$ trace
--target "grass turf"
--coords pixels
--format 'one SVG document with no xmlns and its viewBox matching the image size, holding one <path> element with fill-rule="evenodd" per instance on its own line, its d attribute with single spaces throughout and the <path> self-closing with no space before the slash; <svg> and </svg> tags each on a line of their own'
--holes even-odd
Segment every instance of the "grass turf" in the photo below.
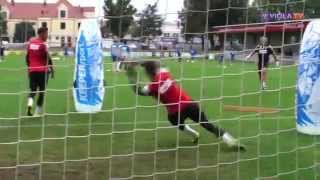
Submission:
<svg viewBox="0 0 320 180">
<path fill-rule="evenodd" d="M 40 179 L 57 180 L 63 179 L 72 180 L 90 179 L 90 180 L 123 178 L 168 180 L 172 179 L 191 180 L 231 180 L 280 179 L 286 180 L 299 179 L 303 180 L 320 179 L 320 138 L 298 134 L 295 129 L 294 108 L 294 98 L 296 70 L 294 66 L 284 66 L 279 69 L 269 69 L 268 91 L 260 91 L 255 64 L 236 63 L 225 68 L 213 61 L 197 61 L 193 63 L 170 61 L 164 62 L 184 89 L 196 100 L 200 102 L 202 108 L 211 120 L 236 136 L 247 146 L 248 150 L 242 153 L 231 151 L 218 139 L 196 125 L 192 125 L 202 133 L 199 145 L 192 144 L 190 139 L 167 122 L 165 108 L 149 97 L 138 97 L 133 94 L 123 73 L 115 74 L 106 70 L 107 91 L 102 112 L 95 114 L 81 114 L 75 113 L 72 96 L 73 66 L 72 58 L 56 61 L 56 77 L 49 82 L 45 106 L 45 116 L 40 118 L 25 118 L 25 111 L 28 83 L 23 55 L 10 55 L 0 66 L 0 179 L 10 180 L 16 178 L 26 180 Z M 281 113 L 261 114 L 223 111 L 223 105 L 257 106 L 281 109 Z M 110 61 L 106 60 L 106 69 L 111 69 Z"/>
</svg>

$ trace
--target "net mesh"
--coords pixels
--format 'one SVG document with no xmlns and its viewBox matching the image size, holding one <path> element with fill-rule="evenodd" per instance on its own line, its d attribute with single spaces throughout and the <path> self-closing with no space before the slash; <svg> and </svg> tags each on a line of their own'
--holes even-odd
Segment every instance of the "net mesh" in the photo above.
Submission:
<svg viewBox="0 0 320 180">
<path fill-rule="evenodd" d="M 13 43 L 7 44 L 8 50 L 4 59 L 0 65 L 0 179 L 10 180 L 35 179 L 43 180 L 98 179 L 183 179 L 187 180 L 224 179 L 319 179 L 320 143 L 319 137 L 298 134 L 295 127 L 295 107 L 296 71 L 300 44 L 304 29 L 307 24 L 314 15 L 305 9 L 307 1 L 263 0 L 250 1 L 246 0 L 185 0 L 183 10 L 178 13 L 169 11 L 172 2 L 166 0 L 165 11 L 157 12 L 163 17 L 169 19 L 173 16 L 180 19 L 164 25 L 168 29 L 174 27 L 183 33 L 170 31 L 161 38 L 145 33 L 143 22 L 138 31 L 138 38 L 143 39 L 144 43 L 133 40 L 129 42 L 132 60 L 156 60 L 169 70 L 181 87 L 187 91 L 200 106 L 201 111 L 206 113 L 211 122 L 225 129 L 247 146 L 247 152 L 233 151 L 217 138 L 200 127 L 198 123 L 187 121 L 190 126 L 200 132 L 201 136 L 199 143 L 195 144 L 182 132 L 168 123 L 165 105 L 149 97 L 140 97 L 133 93 L 124 72 L 113 72 L 113 64 L 110 57 L 111 37 L 122 36 L 126 33 L 122 26 L 129 16 L 122 11 L 119 15 L 94 16 L 90 17 L 107 24 L 102 30 L 106 36 L 103 42 L 106 88 L 105 102 L 101 111 L 93 114 L 77 113 L 74 107 L 72 93 L 75 45 L 81 20 L 72 18 L 60 19 L 47 18 L 36 22 L 28 20 L 8 20 L 8 25 L 23 22 L 21 32 L 12 33 L 8 28 L 8 37 Z M 25 63 L 25 41 L 36 33 L 31 30 L 41 26 L 47 26 L 49 30 L 48 46 L 55 65 L 56 77 L 49 81 L 43 110 L 44 114 L 39 117 L 26 117 L 26 107 L 28 92 L 28 78 Z M 276 66 L 272 60 L 268 72 L 268 89 L 261 91 L 256 64 L 256 55 L 246 61 L 246 57 L 255 49 L 261 36 L 267 36 L 282 65 Z M 148 85 L 148 79 L 140 67 L 138 71 L 138 85 Z M 118 19 L 117 23 L 111 25 L 119 26 L 119 34 L 109 34 L 112 28 L 108 23 L 114 19 Z M 182 51 L 179 59 L 177 51 Z M 175 39 L 173 44 L 169 38 Z M 162 1 L 157 1 L 160 7 Z M 142 48 L 146 43 L 148 48 Z"/>
</svg>

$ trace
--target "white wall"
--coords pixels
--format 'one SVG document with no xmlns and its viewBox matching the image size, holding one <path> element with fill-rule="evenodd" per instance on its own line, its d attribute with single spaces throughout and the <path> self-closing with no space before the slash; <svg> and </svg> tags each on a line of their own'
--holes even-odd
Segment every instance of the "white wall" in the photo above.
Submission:
<svg viewBox="0 0 320 180">
<path fill-rule="evenodd" d="M 179 29 L 177 22 L 164 22 L 162 27 L 162 31 L 163 35 L 165 33 L 169 33 L 171 37 L 174 33 L 179 34 L 181 33 L 181 26 Z"/>
</svg>

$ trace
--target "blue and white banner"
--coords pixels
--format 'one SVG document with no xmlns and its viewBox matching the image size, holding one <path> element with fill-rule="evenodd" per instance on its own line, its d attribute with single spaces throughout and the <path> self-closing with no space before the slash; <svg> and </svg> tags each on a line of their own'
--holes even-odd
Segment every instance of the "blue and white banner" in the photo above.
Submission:
<svg viewBox="0 0 320 180">
<path fill-rule="evenodd" d="M 298 131 L 305 134 L 314 135 L 320 135 L 320 20 L 313 20 L 308 26 L 306 30 L 301 44 L 300 57 L 300 61 L 298 67 L 298 77 L 296 99 L 297 127 Z"/>
<path fill-rule="evenodd" d="M 103 59 L 102 42 L 102 38 L 100 28 L 97 20 L 93 19 L 90 19 L 82 21 L 77 41 L 76 48 L 74 79 L 74 91 L 73 91 L 76 110 L 79 112 L 90 113 L 96 112 L 101 110 L 102 108 L 105 90 L 104 87 L 104 74 Z"/>
</svg>

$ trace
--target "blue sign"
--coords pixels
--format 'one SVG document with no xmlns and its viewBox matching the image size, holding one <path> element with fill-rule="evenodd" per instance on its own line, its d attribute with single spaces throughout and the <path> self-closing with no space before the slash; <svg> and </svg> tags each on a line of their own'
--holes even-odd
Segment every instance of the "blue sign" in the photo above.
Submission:
<svg viewBox="0 0 320 180">
<path fill-rule="evenodd" d="M 93 27 L 98 27 L 97 22 L 86 20 L 81 26 L 79 35 L 77 43 L 76 54 L 75 70 L 74 91 L 74 95 L 76 110 L 80 112 L 95 112 L 101 110 L 103 102 L 104 94 L 104 74 L 102 50 L 101 41 L 99 30 L 95 32 Z"/>
</svg>

